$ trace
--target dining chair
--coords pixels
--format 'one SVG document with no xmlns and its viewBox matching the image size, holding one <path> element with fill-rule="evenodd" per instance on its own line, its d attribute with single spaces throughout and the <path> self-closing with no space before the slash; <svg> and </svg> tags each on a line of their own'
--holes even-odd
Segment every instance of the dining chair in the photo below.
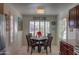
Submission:
<svg viewBox="0 0 79 59">
<path fill-rule="evenodd" d="M 44 46 L 45 51 L 46 49 L 46 54 L 48 54 L 47 48 L 49 47 L 50 49 L 50 53 L 51 51 L 51 46 L 53 38 L 52 35 L 51 37 L 47 37 L 49 38 L 45 41 Z"/>
<path fill-rule="evenodd" d="M 35 51 L 35 47 L 38 46 L 37 40 L 31 39 L 31 55 L 33 52 L 34 49 Z"/>
<path fill-rule="evenodd" d="M 29 48 L 31 44 L 30 40 L 30 36 L 28 35 L 26 35 L 27 43 L 28 47 L 27 50 L 28 53 L 29 49 Z"/>
<path fill-rule="evenodd" d="M 30 46 L 31 48 L 31 55 L 34 49 L 35 51 L 35 48 L 37 45 L 35 40 L 32 40 L 30 35 L 26 35 L 27 42 L 28 46 L 27 51 L 28 53 Z"/>
</svg>

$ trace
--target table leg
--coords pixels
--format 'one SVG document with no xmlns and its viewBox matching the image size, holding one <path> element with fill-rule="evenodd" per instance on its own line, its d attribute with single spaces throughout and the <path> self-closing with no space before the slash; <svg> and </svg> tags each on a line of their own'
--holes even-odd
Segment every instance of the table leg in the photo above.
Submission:
<svg viewBox="0 0 79 59">
<path fill-rule="evenodd" d="M 41 51 L 41 47 L 42 46 L 38 45 L 38 50 L 39 54 Z"/>
</svg>

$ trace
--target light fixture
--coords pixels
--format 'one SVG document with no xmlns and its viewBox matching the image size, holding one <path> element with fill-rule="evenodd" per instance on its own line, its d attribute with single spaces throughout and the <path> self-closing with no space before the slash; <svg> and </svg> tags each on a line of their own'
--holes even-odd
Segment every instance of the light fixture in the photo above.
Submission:
<svg viewBox="0 0 79 59">
<path fill-rule="evenodd" d="M 38 6 L 36 10 L 37 14 L 44 14 L 45 12 L 45 10 L 43 6 Z"/>
</svg>

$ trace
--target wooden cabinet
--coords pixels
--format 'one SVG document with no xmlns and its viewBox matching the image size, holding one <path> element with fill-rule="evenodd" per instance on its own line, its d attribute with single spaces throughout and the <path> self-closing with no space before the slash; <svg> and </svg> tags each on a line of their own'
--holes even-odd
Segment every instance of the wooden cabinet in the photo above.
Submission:
<svg viewBox="0 0 79 59">
<path fill-rule="evenodd" d="M 72 28 L 79 28 L 79 5 L 77 5 L 77 6 L 69 10 L 69 27 Z"/>
<path fill-rule="evenodd" d="M 63 55 L 74 55 L 74 47 L 71 45 L 63 41 L 61 41 L 60 44 L 60 54 Z"/>
<path fill-rule="evenodd" d="M 2 3 L 0 3 L 0 14 L 3 14 L 4 10 L 4 4 Z"/>
<path fill-rule="evenodd" d="M 76 8 L 72 8 L 71 10 L 70 8 L 69 15 L 69 25 L 71 28 L 75 28 L 76 26 L 76 13 L 75 15 L 76 11 Z"/>
<path fill-rule="evenodd" d="M 79 5 L 77 6 L 76 7 L 76 27 L 79 28 Z"/>
</svg>

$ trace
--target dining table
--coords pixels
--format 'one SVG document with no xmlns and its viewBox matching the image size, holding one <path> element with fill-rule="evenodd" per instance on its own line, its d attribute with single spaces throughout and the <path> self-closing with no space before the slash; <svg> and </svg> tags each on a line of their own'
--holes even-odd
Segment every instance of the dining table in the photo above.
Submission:
<svg viewBox="0 0 79 59">
<path fill-rule="evenodd" d="M 48 38 L 48 37 L 43 36 L 45 37 L 37 37 L 33 36 L 29 39 L 36 41 L 38 45 L 38 50 L 39 54 L 41 51 L 41 47 Z"/>
</svg>

